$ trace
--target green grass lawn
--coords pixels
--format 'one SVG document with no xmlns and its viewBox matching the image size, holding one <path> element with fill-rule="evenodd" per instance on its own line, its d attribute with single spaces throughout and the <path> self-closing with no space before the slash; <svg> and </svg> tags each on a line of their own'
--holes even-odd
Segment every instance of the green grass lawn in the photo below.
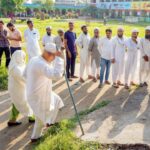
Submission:
<svg viewBox="0 0 150 150">
<path fill-rule="evenodd" d="M 144 26 L 145 28 L 148 24 L 147 23 L 131 24 L 127 24 L 122 22 L 112 21 L 107 23 L 109 24 L 106 26 L 99 22 L 90 22 L 88 28 L 89 28 L 89 32 L 92 38 L 93 34 L 93 30 L 95 27 L 99 27 L 100 29 L 100 33 L 101 37 L 104 36 L 105 36 L 105 29 L 109 27 L 110 28 L 113 30 L 113 36 L 115 36 L 117 28 L 117 27 L 121 25 L 122 26 L 125 28 L 125 36 L 129 37 L 131 34 L 131 30 L 134 28 L 138 28 L 140 32 L 140 37 L 144 37 Z M 68 29 L 68 25 L 66 20 L 61 20 L 51 19 L 42 21 L 37 19 L 33 19 L 35 27 L 36 28 L 39 30 L 41 38 L 42 39 L 45 33 L 45 30 L 46 26 L 52 26 L 53 28 L 53 34 L 56 35 L 57 35 L 57 32 L 58 28 L 62 28 L 66 31 Z M 7 71 L 4 67 L 4 58 L 3 60 L 2 67 L 0 67 L 0 90 L 3 90 L 7 89 Z M 85 24 L 87 22 L 79 20 L 78 20 L 76 21 L 75 22 L 75 30 L 74 30 L 77 34 L 78 36 L 81 32 L 81 28 L 80 30 L 81 25 Z M 26 22 L 22 23 L 18 20 L 17 19 L 16 26 L 21 32 L 23 36 L 25 29 L 27 29 L 27 27 Z M 24 42 L 24 38 L 23 37 L 23 42 L 22 46 L 23 50 L 26 50 Z M 5 23 L 8 23 L 9 21 L 9 19 L 3 19 Z M 41 44 L 41 40 L 40 41 L 40 46 Z M 78 60 L 79 62 L 79 57 Z M 42 49 L 42 46 L 41 47 Z"/>
</svg>

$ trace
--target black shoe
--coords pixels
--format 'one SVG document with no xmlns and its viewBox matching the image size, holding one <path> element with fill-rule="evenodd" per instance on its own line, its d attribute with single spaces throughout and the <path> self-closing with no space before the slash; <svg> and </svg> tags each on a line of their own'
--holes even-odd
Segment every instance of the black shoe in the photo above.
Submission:
<svg viewBox="0 0 150 150">
<path fill-rule="evenodd" d="M 144 82 L 143 86 L 144 84 L 144 86 L 148 86 L 147 82 Z"/>
<path fill-rule="evenodd" d="M 35 123 L 35 120 L 31 119 L 29 119 L 28 122 L 31 123 Z"/>
<path fill-rule="evenodd" d="M 22 124 L 22 122 L 9 122 L 7 123 L 8 127 L 17 126 Z"/>
<path fill-rule="evenodd" d="M 35 143 L 39 141 L 40 141 L 41 137 L 36 139 L 31 139 L 31 143 Z"/>
</svg>

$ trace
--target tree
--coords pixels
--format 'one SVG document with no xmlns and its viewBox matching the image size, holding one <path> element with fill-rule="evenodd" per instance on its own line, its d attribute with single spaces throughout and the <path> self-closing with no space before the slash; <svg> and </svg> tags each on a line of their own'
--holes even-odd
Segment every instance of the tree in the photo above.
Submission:
<svg viewBox="0 0 150 150">
<path fill-rule="evenodd" d="M 1 0 L 1 7 L 3 11 L 5 14 L 14 13 L 17 11 L 19 11 L 23 9 L 22 3 L 23 5 L 24 0 Z"/>
<path fill-rule="evenodd" d="M 41 0 L 41 2 L 43 6 L 43 8 L 48 9 L 46 10 L 51 10 L 53 5 L 53 0 Z"/>
<path fill-rule="evenodd" d="M 91 5 L 87 7 L 82 10 L 83 14 L 87 16 L 92 16 L 90 17 L 96 18 L 98 13 L 98 8 L 94 6 Z"/>
</svg>

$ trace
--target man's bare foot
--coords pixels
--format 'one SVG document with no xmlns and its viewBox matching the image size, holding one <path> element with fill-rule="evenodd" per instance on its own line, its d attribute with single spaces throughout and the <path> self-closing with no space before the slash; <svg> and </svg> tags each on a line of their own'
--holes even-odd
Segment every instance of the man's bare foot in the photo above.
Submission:
<svg viewBox="0 0 150 150">
<path fill-rule="evenodd" d="M 117 84 L 120 86 L 124 86 L 123 82 L 122 84 L 121 81 L 118 81 Z"/>
<path fill-rule="evenodd" d="M 125 88 L 125 89 L 129 90 L 130 89 L 128 85 L 126 83 Z"/>
<path fill-rule="evenodd" d="M 115 88 L 119 88 L 119 85 L 115 83 L 114 82 L 112 86 Z"/>
<path fill-rule="evenodd" d="M 145 85 L 142 83 L 140 83 L 139 87 L 143 87 Z"/>
<path fill-rule="evenodd" d="M 111 83 L 109 81 L 105 81 L 105 85 L 106 84 L 110 85 Z"/>
<path fill-rule="evenodd" d="M 99 80 L 100 79 L 100 75 L 97 75 L 97 79 Z"/>
<path fill-rule="evenodd" d="M 78 78 L 78 77 L 74 75 L 75 76 L 71 76 L 71 78 Z"/>
<path fill-rule="evenodd" d="M 74 81 L 70 78 L 68 78 L 68 81 L 70 82 Z"/>
<path fill-rule="evenodd" d="M 88 79 L 93 79 L 93 76 L 89 75 L 88 74 Z"/>
<path fill-rule="evenodd" d="M 94 76 L 93 81 L 93 82 L 97 82 L 97 80 Z"/>
<path fill-rule="evenodd" d="M 136 86 L 137 84 L 133 82 L 131 82 L 132 87 L 133 86 Z"/>
<path fill-rule="evenodd" d="M 82 79 L 84 78 L 80 78 L 79 82 L 80 81 L 82 83 L 86 82 Z"/>
</svg>

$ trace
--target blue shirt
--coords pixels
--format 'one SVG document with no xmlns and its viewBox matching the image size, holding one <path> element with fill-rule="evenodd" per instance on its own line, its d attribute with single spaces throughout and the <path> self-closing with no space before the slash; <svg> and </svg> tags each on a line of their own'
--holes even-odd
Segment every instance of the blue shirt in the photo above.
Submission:
<svg viewBox="0 0 150 150">
<path fill-rule="evenodd" d="M 76 37 L 76 33 L 69 31 L 65 32 L 65 36 L 64 34 L 66 41 L 67 39 L 67 44 L 68 48 L 71 53 L 76 53 L 75 43 Z"/>
</svg>

